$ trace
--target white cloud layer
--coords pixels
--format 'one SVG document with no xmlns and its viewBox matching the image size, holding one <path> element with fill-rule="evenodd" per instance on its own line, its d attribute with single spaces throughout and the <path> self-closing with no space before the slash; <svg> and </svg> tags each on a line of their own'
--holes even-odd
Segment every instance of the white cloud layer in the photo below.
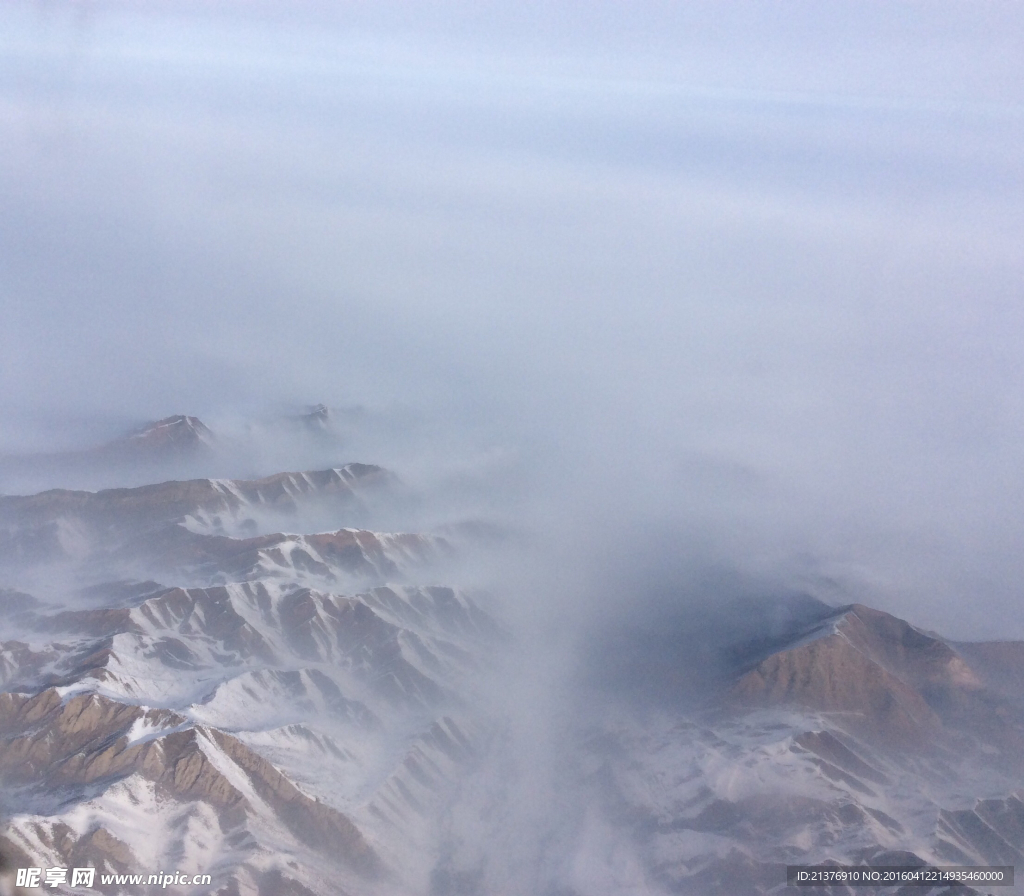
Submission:
<svg viewBox="0 0 1024 896">
<path fill-rule="evenodd" d="M 472 4 L 288 4 L 128 4 L 7 4 L 0 14 L 0 251 L 3 450 L 37 447 L 180 411 L 208 418 L 278 404 L 360 402 L 411 407 L 481 449 L 499 446 L 531 471 L 528 504 L 568 542 L 628 544 L 652 527 L 707 544 L 709 554 L 775 577 L 867 589 L 878 604 L 955 635 L 1022 636 L 1022 341 L 1024 72 L 1021 7 L 998 3 Z"/>
</svg>

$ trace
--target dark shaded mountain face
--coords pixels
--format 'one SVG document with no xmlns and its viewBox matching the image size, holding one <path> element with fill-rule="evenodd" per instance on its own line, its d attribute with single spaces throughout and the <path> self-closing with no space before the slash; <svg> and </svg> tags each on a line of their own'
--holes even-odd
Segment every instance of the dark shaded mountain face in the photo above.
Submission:
<svg viewBox="0 0 1024 896">
<path fill-rule="evenodd" d="M 329 408 L 325 405 L 321 403 L 314 406 L 300 417 L 301 422 L 310 429 L 319 430 L 327 429 L 330 425 L 332 416 Z"/>
<path fill-rule="evenodd" d="M 782 892 L 785 865 L 826 862 L 1024 864 L 1024 643 L 956 643 L 858 603 L 837 608 L 800 594 L 702 592 L 660 596 L 652 610 L 597 624 L 582 619 L 559 657 L 509 627 L 508 600 L 464 584 L 482 543 L 455 520 L 433 532 L 380 530 L 373 524 L 400 485 L 377 465 L 352 465 L 251 479 L 195 479 L 97 491 L 56 490 L 0 498 L 0 781 L 5 818 L 0 847 L 12 867 L 95 866 L 104 873 L 170 870 L 212 874 L 213 886 L 160 892 L 241 894 L 551 894 L 762 894 Z M 136 435 L 141 444 L 174 453 L 208 437 L 195 419 L 178 416 Z M 104 892 L 145 893 L 145 887 L 111 885 Z"/>
</svg>

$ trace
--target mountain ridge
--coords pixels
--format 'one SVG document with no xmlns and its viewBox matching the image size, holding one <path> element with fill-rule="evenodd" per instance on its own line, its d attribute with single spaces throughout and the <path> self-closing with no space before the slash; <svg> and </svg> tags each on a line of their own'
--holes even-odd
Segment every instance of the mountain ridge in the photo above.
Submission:
<svg viewBox="0 0 1024 896">
<path fill-rule="evenodd" d="M 834 607 L 803 594 L 671 599 L 582 639 L 594 653 L 562 681 L 525 661 L 532 649 L 509 624 L 502 599 L 464 583 L 467 543 L 430 532 L 374 529 L 378 505 L 388 507 L 398 478 L 374 464 L 352 465 L 245 480 L 195 479 L 92 492 L 61 490 L 0 500 L 0 777 L 7 814 L 0 847 L 10 860 L 38 866 L 89 864 L 113 872 L 170 866 L 213 874 L 215 896 L 333 896 L 340 891 L 367 896 L 460 896 L 466 892 L 589 894 L 597 877 L 608 892 L 733 896 L 778 894 L 785 864 L 868 861 L 997 863 L 1014 859 L 1024 824 L 1024 706 L 1013 682 L 1024 681 L 1024 642 L 957 643 L 861 603 Z M 530 853 L 557 855 L 525 885 Z M 536 703 L 516 690 L 534 681 Z"/>
</svg>

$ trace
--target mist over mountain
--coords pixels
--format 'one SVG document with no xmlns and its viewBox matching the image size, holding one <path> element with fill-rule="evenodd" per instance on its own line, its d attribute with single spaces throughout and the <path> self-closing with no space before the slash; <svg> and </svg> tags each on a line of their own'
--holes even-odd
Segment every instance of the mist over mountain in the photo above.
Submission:
<svg viewBox="0 0 1024 896">
<path fill-rule="evenodd" d="M 245 479 L 202 478 L 92 491 L 63 489 L 0 498 L 0 738 L 6 817 L 0 847 L 8 867 L 94 867 L 110 893 L 133 892 L 130 874 L 172 867 L 210 874 L 212 883 L 172 890 L 226 894 L 694 893 L 774 893 L 789 863 L 1012 864 L 1024 859 L 1024 709 L 1016 683 L 1024 678 L 1024 641 L 956 642 L 860 603 L 841 605 L 691 555 L 682 562 L 664 543 L 619 550 L 576 571 L 557 567 L 574 559 L 557 528 L 522 531 L 480 506 L 436 500 L 376 464 L 349 463 L 339 467 Z M 211 430 L 183 415 L 180 422 L 215 444 Z"/>
<path fill-rule="evenodd" d="M 345 458 L 257 459 L 214 474 L 249 478 L 363 456 L 396 470 L 406 464 L 458 479 L 489 464 L 514 501 L 529 490 L 589 519 L 627 514 L 705 531 L 726 554 L 767 555 L 766 564 L 810 564 L 818 574 L 878 590 L 897 608 L 982 637 L 1012 622 L 1020 570 L 1015 479 L 1020 457 L 1020 74 L 1012 47 L 1022 25 L 1007 6 L 974 16 L 952 3 L 907 12 L 840 2 L 775 18 L 763 4 L 585 10 L 524 7 L 520 18 L 498 3 L 475 11 L 308 4 L 289 17 L 269 6 L 92 3 L 72 8 L 13 2 L 4 8 L 3 260 L 5 301 L 1 454 L 39 454 L 97 446 L 184 409 L 221 434 L 261 418 L 300 415 L 308 403 L 367 410 L 381 425 Z M 990 610 L 967 616 L 954 609 L 965 593 Z"/>
<path fill-rule="evenodd" d="M 216 894 L 777 893 L 782 865 L 825 860 L 1013 864 L 1021 854 L 1022 515 L 1024 161 L 1024 15 L 1012 4 L 927 3 L 543 3 L 46 3 L 16 1 L 0 8 L 0 724 L 3 848 L 11 861 L 210 871 Z"/>
</svg>

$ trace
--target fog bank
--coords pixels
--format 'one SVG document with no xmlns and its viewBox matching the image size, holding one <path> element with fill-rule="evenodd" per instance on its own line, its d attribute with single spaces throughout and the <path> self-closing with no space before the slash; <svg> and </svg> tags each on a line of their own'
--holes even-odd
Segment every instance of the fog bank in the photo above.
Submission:
<svg viewBox="0 0 1024 896">
<path fill-rule="evenodd" d="M 187 412 L 224 431 L 313 402 L 370 408 L 389 424 L 345 443 L 362 461 L 390 463 L 412 483 L 442 491 L 457 481 L 487 511 L 548 535 L 550 568 L 580 568 L 607 558 L 621 576 L 667 552 L 840 598 L 848 593 L 955 637 L 1021 637 L 1022 263 L 1022 65 L 1016 53 L 1024 17 L 1013 5 L 915 4 L 698 5 L 464 7 L 301 5 L 286 19 L 271 5 L 22 4 L 0 11 L 0 154 L 1 450 L 8 453 L 93 445 L 140 421 Z M 583 575 L 559 593 L 593 591 Z"/>
</svg>

